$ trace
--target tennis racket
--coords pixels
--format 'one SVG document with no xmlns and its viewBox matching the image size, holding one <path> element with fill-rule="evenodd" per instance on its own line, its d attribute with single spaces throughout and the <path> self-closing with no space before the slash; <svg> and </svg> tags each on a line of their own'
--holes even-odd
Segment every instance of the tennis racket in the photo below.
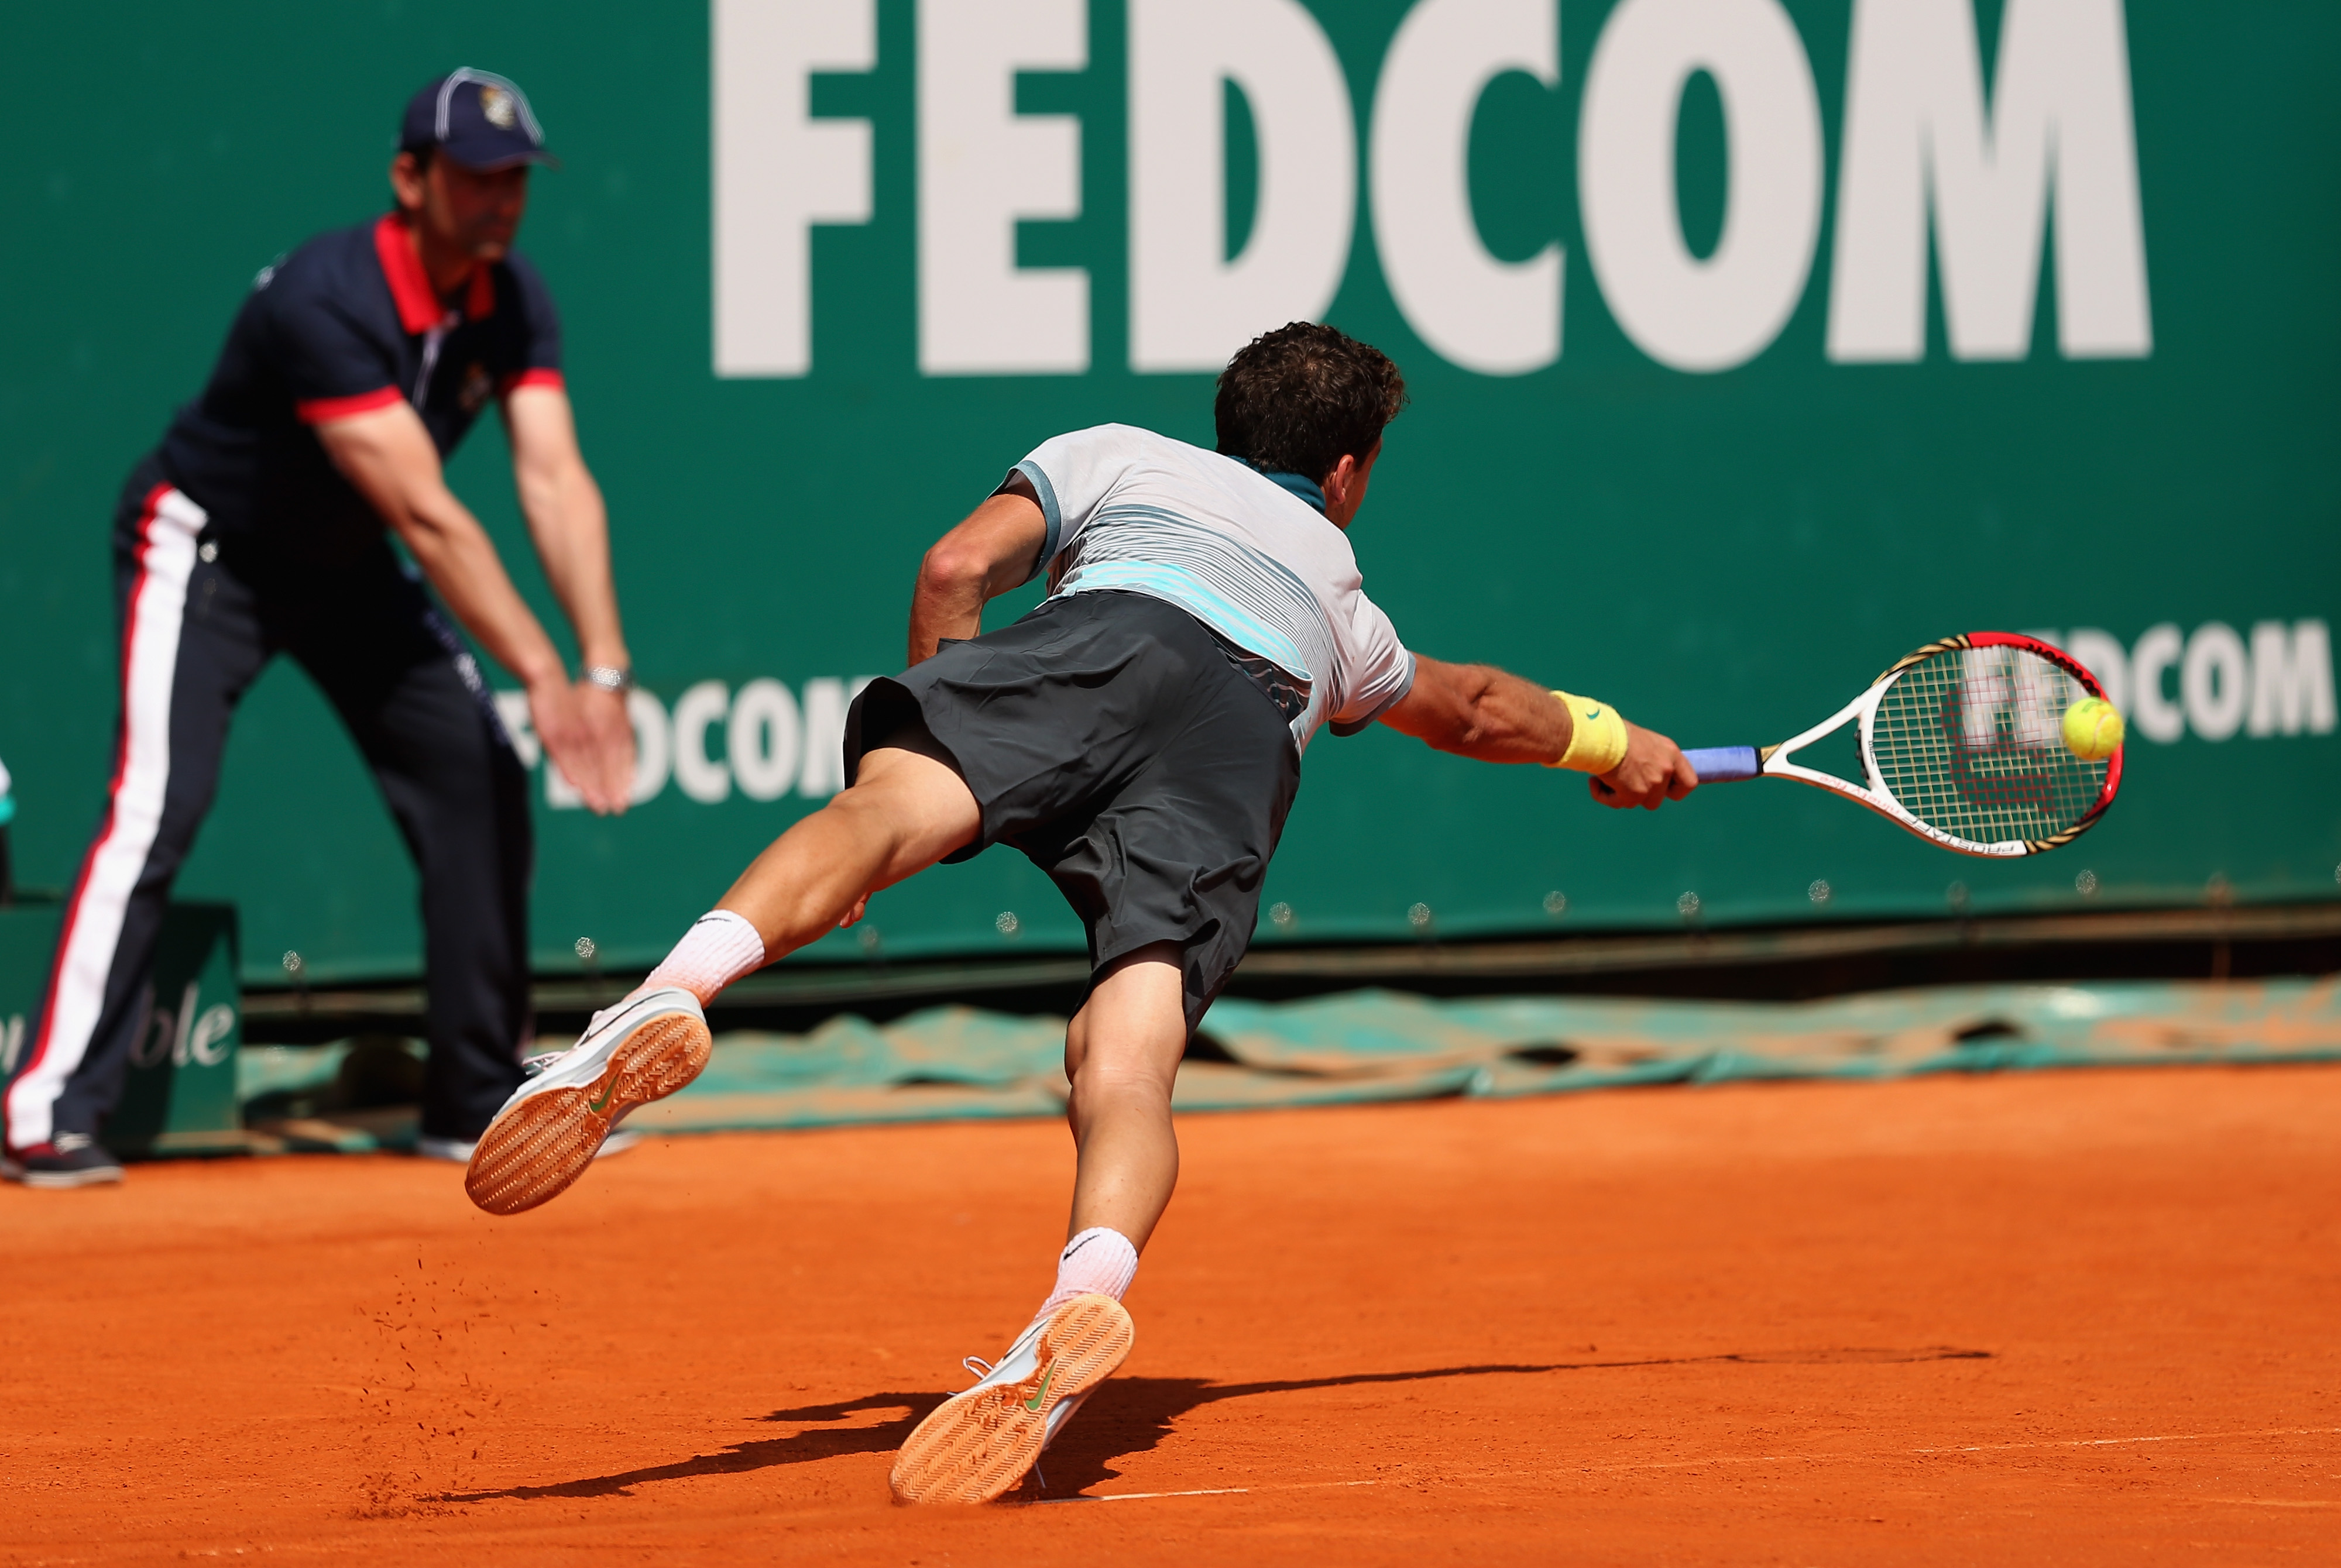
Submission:
<svg viewBox="0 0 2341 1568">
<path fill-rule="evenodd" d="M 2061 722 L 2066 708 L 2086 697 L 2104 697 L 2099 681 L 2066 652 L 2030 637 L 1978 631 L 1931 643 L 1901 659 L 1834 717 L 1776 746 L 1698 749 L 1684 752 L 1704 784 L 1761 778 L 1787 779 L 1832 791 L 1946 849 L 1978 857 L 2017 858 L 2061 847 L 2095 824 L 2114 799 L 2121 777 L 2121 750 L 2096 762 L 2078 758 L 2063 742 Z M 1798 762 L 1796 753 L 1849 724 L 1855 724 L 1859 782 Z"/>
</svg>

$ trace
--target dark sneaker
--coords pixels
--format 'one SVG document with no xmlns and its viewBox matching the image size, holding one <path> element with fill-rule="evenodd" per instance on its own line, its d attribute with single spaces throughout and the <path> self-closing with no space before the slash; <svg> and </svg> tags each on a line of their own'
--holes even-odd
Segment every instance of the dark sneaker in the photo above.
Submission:
<svg viewBox="0 0 2341 1568">
<path fill-rule="evenodd" d="M 47 1142 L 11 1151 L 0 1158 L 0 1176 L 30 1187 L 61 1189 L 122 1181 L 124 1173 L 118 1161 L 88 1134 L 58 1132 Z"/>
</svg>

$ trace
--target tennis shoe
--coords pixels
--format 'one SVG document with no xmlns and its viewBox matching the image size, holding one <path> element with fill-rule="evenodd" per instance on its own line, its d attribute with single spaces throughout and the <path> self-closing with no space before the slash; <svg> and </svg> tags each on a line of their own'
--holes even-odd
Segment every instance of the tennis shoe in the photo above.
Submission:
<svg viewBox="0 0 2341 1568">
<path fill-rule="evenodd" d="M 118 1160 L 89 1134 L 59 1131 L 45 1142 L 0 1155 L 0 1176 L 32 1188 L 62 1190 L 123 1181 L 123 1169 Z"/>
<path fill-rule="evenodd" d="M 900 1502 L 981 1503 L 993 1500 L 1019 1484 L 1092 1390 L 1123 1364 L 1135 1338 L 1129 1313 L 1110 1295 L 1091 1294 L 1078 1296 L 1027 1328 L 995 1365 L 987 1366 L 972 1357 L 967 1365 L 981 1374 L 977 1383 L 932 1411 L 906 1441 L 889 1475 L 892 1494 Z"/>
<path fill-rule="evenodd" d="M 712 1038 L 697 997 L 681 987 L 663 987 L 595 1016 L 583 1037 L 571 1048 L 555 1056 L 517 1088 L 483 1134 L 469 1163 L 465 1188 L 476 1206 L 493 1214 L 513 1215 L 539 1206 L 567 1189 L 599 1155 L 614 1125 L 629 1112 L 677 1092 L 699 1075 L 712 1054 Z"/>
</svg>

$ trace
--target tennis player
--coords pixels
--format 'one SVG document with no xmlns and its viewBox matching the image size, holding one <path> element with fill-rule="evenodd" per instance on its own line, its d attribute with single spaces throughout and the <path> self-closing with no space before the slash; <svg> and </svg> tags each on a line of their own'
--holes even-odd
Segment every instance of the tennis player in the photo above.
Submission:
<svg viewBox="0 0 2341 1568">
<path fill-rule="evenodd" d="M 845 790 L 773 842 L 636 991 L 507 1101 L 473 1155 L 467 1186 L 481 1207 L 510 1214 L 544 1201 L 577 1177 L 618 1116 L 686 1083 L 707 1057 L 702 1006 L 734 980 L 862 915 L 870 895 L 940 861 L 963 861 L 997 842 L 1018 848 L 1050 875 L 1087 925 L 1093 975 L 1066 1037 L 1071 1123 L 1079 1155 L 1067 1244 L 1033 1322 L 978 1383 L 930 1414 L 898 1457 L 892 1484 L 906 1501 L 986 1501 L 1017 1484 L 1079 1404 L 1126 1355 L 1133 1332 L 1121 1300 L 1177 1180 L 1171 1091 L 1186 1043 L 1250 944 L 1262 882 L 1317 730 L 1350 735 L 1378 720 L 1437 748 L 1485 760 L 1564 767 L 1589 773 L 1603 804 L 1655 808 L 1698 781 L 1672 741 L 1624 721 L 1613 708 L 1488 668 L 1411 654 L 1364 589 L 1346 531 L 1364 502 L 1385 428 L 1406 401 L 1398 367 L 1331 327 L 1300 323 L 1264 334 L 1235 356 L 1218 382 L 1216 453 L 1131 426 L 1106 425 L 1051 439 L 1015 466 L 997 491 L 925 554 L 911 612 L 909 670 L 866 688 L 848 718 Z M 1015 624 L 981 635 L 984 603 L 1045 571 L 1050 596 Z"/>
</svg>

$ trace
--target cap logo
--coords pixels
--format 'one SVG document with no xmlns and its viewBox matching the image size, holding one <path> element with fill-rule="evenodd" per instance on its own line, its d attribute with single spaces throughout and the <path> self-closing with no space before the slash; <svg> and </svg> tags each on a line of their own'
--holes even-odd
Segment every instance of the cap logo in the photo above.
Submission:
<svg viewBox="0 0 2341 1568">
<path fill-rule="evenodd" d="M 457 89 L 468 84 L 477 84 L 482 114 L 492 125 L 502 130 L 521 129 L 533 145 L 543 146 L 543 134 L 524 96 L 513 82 L 493 74 L 463 66 L 442 80 L 438 86 L 434 128 L 436 143 L 443 144 L 450 137 L 453 99 Z"/>
</svg>

